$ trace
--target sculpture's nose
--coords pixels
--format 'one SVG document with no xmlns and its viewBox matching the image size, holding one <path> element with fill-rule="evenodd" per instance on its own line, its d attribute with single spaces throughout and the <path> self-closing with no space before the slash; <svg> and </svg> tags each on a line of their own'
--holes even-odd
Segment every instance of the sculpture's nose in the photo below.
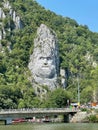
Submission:
<svg viewBox="0 0 98 130">
<path fill-rule="evenodd" d="M 47 63 L 44 63 L 44 65 L 47 65 Z"/>
<path fill-rule="evenodd" d="M 47 65 L 48 64 L 47 59 L 44 59 L 44 65 Z"/>
</svg>

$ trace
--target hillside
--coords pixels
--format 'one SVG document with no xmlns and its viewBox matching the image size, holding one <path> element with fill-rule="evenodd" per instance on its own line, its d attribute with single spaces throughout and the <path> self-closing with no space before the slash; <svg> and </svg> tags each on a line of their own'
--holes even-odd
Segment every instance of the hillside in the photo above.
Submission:
<svg viewBox="0 0 98 130">
<path fill-rule="evenodd" d="M 0 71 L 0 108 L 12 108 L 33 107 L 60 107 L 61 102 L 62 106 L 66 105 L 67 99 L 69 99 L 72 101 L 77 101 L 77 97 L 78 83 L 80 87 L 81 98 L 81 102 L 85 103 L 90 101 L 97 100 L 98 96 L 97 92 L 98 66 L 98 33 L 91 32 L 87 26 L 80 25 L 74 20 L 70 18 L 66 17 L 59 16 L 52 12 L 48 10 L 46 10 L 42 7 L 35 1 L 29 0 L 9 0 L 10 6 L 4 6 L 7 0 L 3 0 L 0 4 L 0 11 L 5 13 L 3 19 L 0 12 Z M 62 97 L 65 96 L 65 102 L 60 101 L 60 103 L 55 106 L 52 105 L 56 102 L 56 96 L 60 98 L 58 94 L 59 93 L 58 89 L 51 93 L 49 90 L 46 100 L 42 101 L 36 94 L 29 80 L 30 74 L 28 67 L 29 58 L 32 53 L 33 49 L 33 42 L 36 35 L 37 29 L 42 23 L 53 29 L 56 33 L 59 41 L 60 59 L 60 68 L 66 69 L 66 90 L 59 90 L 64 93 L 62 93 Z M 14 20 L 14 16 L 18 18 L 18 21 Z M 11 8 L 13 13 L 10 13 Z M 77 78 L 79 79 L 77 82 Z M 50 96 L 54 95 L 54 97 Z"/>
</svg>

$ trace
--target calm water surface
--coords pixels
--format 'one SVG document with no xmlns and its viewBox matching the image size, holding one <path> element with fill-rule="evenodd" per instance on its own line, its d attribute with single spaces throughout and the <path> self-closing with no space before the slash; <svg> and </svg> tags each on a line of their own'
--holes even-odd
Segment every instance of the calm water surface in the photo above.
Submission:
<svg viewBox="0 0 98 130">
<path fill-rule="evenodd" d="M 62 123 L 58 124 L 56 123 L 52 124 L 48 123 L 50 124 L 45 123 L 47 124 L 42 123 L 44 124 L 28 124 L 14 125 L 5 125 L 7 126 L 3 125 L 0 125 L 0 130 L 98 130 L 98 124 L 96 123 L 92 124 L 94 123 L 88 123 L 90 124 L 86 123 L 72 123 L 74 124 L 70 123 Z"/>
</svg>

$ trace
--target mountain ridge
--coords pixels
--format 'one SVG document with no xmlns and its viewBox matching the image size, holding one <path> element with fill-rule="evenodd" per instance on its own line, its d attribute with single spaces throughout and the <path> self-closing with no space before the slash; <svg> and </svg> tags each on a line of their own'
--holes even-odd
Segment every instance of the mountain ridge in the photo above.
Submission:
<svg viewBox="0 0 98 130">
<path fill-rule="evenodd" d="M 93 90 L 97 90 L 98 64 L 98 47 L 97 49 L 98 43 L 98 33 L 91 32 L 87 26 L 85 25 L 86 26 L 79 25 L 76 21 L 71 19 L 71 18 L 59 16 L 55 14 L 55 13 L 48 10 L 45 10 L 45 8 L 40 6 L 36 1 L 28 0 L 9 0 L 12 9 L 21 20 L 22 26 L 22 28 L 15 28 L 15 23 L 11 16 L 9 15 L 9 11 L 5 6 L 5 9 L 2 3 L 0 5 L 0 9 L 2 8 L 6 13 L 6 17 L 3 18 L 5 19 L 0 18 L 0 23 L 2 22 L 2 24 L 0 24 L 0 27 L 3 31 L 4 35 L 0 40 L 0 76 L 1 80 L 0 81 L 0 87 L 1 91 L 0 94 L 3 95 L 3 99 L 4 99 L 2 102 L 3 106 L 1 105 L 0 107 L 6 107 L 5 105 L 5 101 L 8 96 L 9 101 L 6 104 L 10 107 L 9 103 L 10 104 L 11 102 L 13 107 L 21 107 L 25 106 L 26 107 L 39 106 L 38 103 L 40 101 L 36 95 L 32 87 L 32 85 L 28 79 L 30 78 L 30 73 L 27 66 L 29 61 L 30 54 L 32 54 L 33 48 L 34 39 L 36 36 L 36 32 L 38 27 L 43 23 L 47 25 L 48 27 L 53 29 L 56 33 L 59 41 L 60 57 L 60 68 L 61 68 L 65 69 L 66 73 L 66 82 L 67 86 L 66 89 L 68 93 L 72 92 L 71 97 L 75 102 L 77 99 L 77 77 L 81 78 L 80 79 L 81 101 L 81 102 L 86 103 L 90 101 L 93 101 Z M 14 92 L 13 99 L 6 91 L 6 97 L 3 89 L 5 90 L 6 88 L 12 92 Z M 87 53 L 92 58 L 90 61 L 86 60 Z M 96 67 L 92 66 L 93 62 L 97 63 L 96 64 Z M 43 88 L 47 90 L 47 86 L 42 86 Z M 31 101 L 32 100 L 36 103 L 30 103 Z M 6 2 L 6 0 L 2 0 L 2 2 Z M 36 91 L 40 91 L 39 87 L 38 90 Z M 29 100 L 29 98 L 30 94 L 31 96 Z M 17 94 L 15 95 L 14 95 L 16 92 Z M 20 93 L 19 97 L 18 93 Z M 16 98 L 15 100 L 14 98 L 15 96 Z M 96 95 L 97 97 L 97 92 Z"/>
</svg>

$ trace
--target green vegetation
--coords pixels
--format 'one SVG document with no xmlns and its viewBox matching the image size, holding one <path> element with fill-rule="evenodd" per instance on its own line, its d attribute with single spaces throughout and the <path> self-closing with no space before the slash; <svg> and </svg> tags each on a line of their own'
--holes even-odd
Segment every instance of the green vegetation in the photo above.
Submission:
<svg viewBox="0 0 98 130">
<path fill-rule="evenodd" d="M 81 102 L 86 103 L 94 100 L 98 98 L 97 89 L 98 91 L 98 67 L 93 66 L 94 62 L 98 64 L 98 33 L 91 32 L 87 26 L 80 25 L 74 20 L 67 17 L 58 16 L 54 13 L 47 10 L 40 6 L 36 1 L 30 0 L 9 0 L 12 7 L 20 17 L 22 21 L 23 27 L 22 29 L 15 29 L 15 26 L 11 16 L 8 15 L 9 10 L 2 7 L 2 4 L 0 4 L 6 14 L 6 19 L 0 19 L 3 23 L 0 28 L 4 28 L 6 32 L 6 36 L 0 41 L 4 52 L 0 51 L 0 108 L 7 108 L 40 107 L 65 107 L 67 103 L 67 99 L 77 102 L 77 85 L 78 87 L 77 77 L 79 77 L 79 81 L 81 97 Z M 42 100 L 36 95 L 32 86 L 28 79 L 30 75 L 28 68 L 29 57 L 33 50 L 33 41 L 36 35 L 37 28 L 39 27 L 41 23 L 44 23 L 55 31 L 58 37 L 59 42 L 60 54 L 60 67 L 66 70 L 67 77 L 66 81 L 67 85 L 66 90 L 58 89 L 52 92 L 48 91 L 47 96 Z M 8 46 L 10 46 L 11 51 L 9 51 Z M 10 26 L 11 31 L 8 30 Z M 87 55 L 88 53 L 88 57 L 86 57 Z"/>
<path fill-rule="evenodd" d="M 91 116 L 87 117 L 87 120 L 90 122 L 94 123 L 98 122 L 98 118 L 97 115 L 89 115 Z"/>
</svg>

